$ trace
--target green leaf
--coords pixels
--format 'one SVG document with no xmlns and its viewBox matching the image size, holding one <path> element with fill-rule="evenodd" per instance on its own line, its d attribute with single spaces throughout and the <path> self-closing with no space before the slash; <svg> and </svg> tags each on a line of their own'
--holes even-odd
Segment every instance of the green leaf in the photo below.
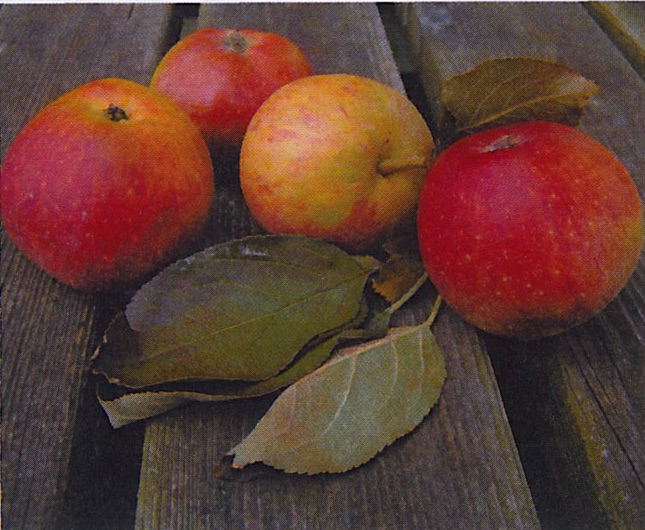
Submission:
<svg viewBox="0 0 645 530">
<path fill-rule="evenodd" d="M 282 372 L 267 380 L 249 383 L 217 381 L 196 385 L 182 383 L 136 391 L 111 385 L 103 380 L 97 386 L 97 396 L 113 427 L 117 428 L 161 414 L 175 408 L 196 402 L 212 402 L 257 397 L 268 394 L 284 388 L 317 368 L 327 359 L 340 339 L 340 335 L 335 335 L 301 353 L 300 357 Z"/>
<path fill-rule="evenodd" d="M 598 92 L 598 85 L 575 72 L 565 65 L 547 60 L 528 58 L 500 58 L 484 61 L 471 70 L 447 79 L 442 88 L 441 99 L 443 104 L 454 118 L 457 131 L 462 132 L 520 121 L 540 119 L 562 122 L 571 125 L 577 125 L 588 100 Z"/>
<path fill-rule="evenodd" d="M 443 356 L 429 328 L 425 325 L 394 329 L 384 338 L 342 350 L 327 363 L 287 388 L 276 400 L 251 433 L 229 453 L 234 456 L 232 466 L 238 469 L 255 462 L 262 462 L 287 472 L 309 474 L 346 471 L 365 463 L 387 446 L 416 427 L 429 412 L 438 399 L 446 376 Z"/>
<path fill-rule="evenodd" d="M 133 388 L 140 388 L 172 381 L 215 379 L 254 381 L 268 379 L 284 369 L 311 340 L 342 328 L 354 320 L 362 308 L 363 292 L 367 278 L 377 266 L 376 260 L 363 257 L 355 258 L 333 245 L 316 239 L 294 236 L 252 236 L 212 247 L 170 266 L 138 291 L 122 315 L 113 321 L 94 357 L 94 371 L 105 375 L 110 382 Z"/>
</svg>

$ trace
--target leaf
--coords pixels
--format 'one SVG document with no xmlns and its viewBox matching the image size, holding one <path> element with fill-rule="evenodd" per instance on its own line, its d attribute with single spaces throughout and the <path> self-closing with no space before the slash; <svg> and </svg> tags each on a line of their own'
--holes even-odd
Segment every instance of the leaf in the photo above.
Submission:
<svg viewBox="0 0 645 530">
<path fill-rule="evenodd" d="M 361 310 L 365 283 L 377 265 L 376 260 L 364 257 L 354 258 L 337 247 L 319 240 L 296 236 L 252 236 L 214 246 L 170 266 L 139 290 L 128 305 L 124 315 L 118 316 L 109 327 L 103 341 L 94 356 L 94 371 L 105 375 L 110 382 L 133 388 L 140 388 L 172 381 L 215 379 L 256 381 L 270 378 L 283 369 L 314 338 L 342 328 L 354 319 Z"/>
<path fill-rule="evenodd" d="M 425 271 L 421 261 L 415 232 L 411 234 L 401 234 L 388 240 L 383 246 L 384 250 L 389 254 L 388 258 L 371 280 L 372 286 L 387 302 L 392 303 L 399 299 L 412 288 Z"/>
<path fill-rule="evenodd" d="M 251 433 L 228 454 L 234 455 L 232 466 L 238 469 L 255 462 L 262 462 L 287 472 L 312 474 L 330 472 L 343 472 L 365 463 L 390 444 L 416 427 L 428 413 L 438 399 L 446 375 L 443 357 L 432 333 L 426 325 L 411 327 L 395 328 L 384 338 L 341 350 L 332 360 L 287 388 L 276 400 Z"/>
<path fill-rule="evenodd" d="M 598 85 L 575 72 L 565 65 L 539 58 L 498 58 L 482 62 L 470 71 L 448 78 L 444 83 L 441 95 L 442 102 L 456 121 L 456 129 L 461 132 L 519 121 L 538 119 L 556 121 L 572 125 L 577 125 L 588 100 L 599 91 Z"/>
<path fill-rule="evenodd" d="M 326 360 L 340 339 L 340 335 L 335 335 L 305 351 L 294 363 L 274 377 L 263 381 L 248 383 L 220 381 L 199 385 L 197 389 L 189 387 L 196 385 L 165 385 L 172 388 L 159 388 L 137 391 L 115 387 L 102 379 L 97 386 L 97 396 L 113 427 L 117 428 L 161 414 L 175 408 L 195 402 L 209 402 L 258 397 L 280 390 L 314 370 Z"/>
</svg>

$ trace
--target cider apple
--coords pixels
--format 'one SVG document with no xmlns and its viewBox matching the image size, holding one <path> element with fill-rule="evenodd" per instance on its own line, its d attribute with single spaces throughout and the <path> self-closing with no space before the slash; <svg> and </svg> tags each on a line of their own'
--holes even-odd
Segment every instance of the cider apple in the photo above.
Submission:
<svg viewBox="0 0 645 530">
<path fill-rule="evenodd" d="M 135 284 L 178 256 L 199 233 L 208 217 L 214 194 L 213 171 L 209 151 L 197 127 L 181 109 L 165 97 L 146 87 L 124 79 L 99 79 L 76 88 L 47 105 L 24 126 L 10 145 L 0 169 L 2 222 L 10 238 L 21 252 L 46 272 L 65 283 L 82 290 L 97 291 Z"/>
<path fill-rule="evenodd" d="M 527 339 L 551 336 L 584 322 L 605 307 L 623 288 L 635 268 L 643 242 L 643 208 L 635 185 L 621 162 L 603 145 L 579 130 L 555 122 L 531 121 L 478 132 L 457 141 L 440 154 L 428 173 L 421 193 L 418 214 L 418 238 L 425 267 L 431 280 L 447 303 L 468 322 L 490 333 Z"/>
<path fill-rule="evenodd" d="M 280 88 L 265 101 L 252 119 L 242 144 L 240 159 L 240 181 L 245 200 L 254 218 L 269 233 L 298 234 L 322 238 L 350 249 L 364 249 L 377 244 L 410 218 L 413 226 L 418 198 L 426 171 L 433 158 L 433 138 L 424 119 L 409 99 L 393 88 L 368 78 L 345 74 L 325 74 L 302 78 Z"/>
</svg>

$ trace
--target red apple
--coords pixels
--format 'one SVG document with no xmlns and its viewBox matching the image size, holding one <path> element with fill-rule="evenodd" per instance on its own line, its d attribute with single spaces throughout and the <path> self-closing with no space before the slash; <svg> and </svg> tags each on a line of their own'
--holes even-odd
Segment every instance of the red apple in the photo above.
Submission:
<svg viewBox="0 0 645 530">
<path fill-rule="evenodd" d="M 619 293 L 634 270 L 643 243 L 643 209 L 635 186 L 624 167 L 610 151 L 589 136 L 571 127 L 551 122 L 535 121 L 494 128 L 465 137 L 447 148 L 429 171 L 421 194 L 418 215 L 418 234 L 421 252 L 429 277 L 448 304 L 467 321 L 490 333 L 529 339 L 557 334 L 588 319 L 599 311 Z"/>
<path fill-rule="evenodd" d="M 94 291 L 135 283 L 175 257 L 201 229 L 208 216 L 214 193 L 212 165 L 207 147 L 197 127 L 179 107 L 151 89 L 123 79 L 102 79 L 85 84 L 65 94 L 45 107 L 24 126 L 8 149 L 1 168 L 1 199 L 2 220 L 9 237 L 24 254 L 47 272 L 61 281 L 82 290 Z"/>
<path fill-rule="evenodd" d="M 204 28 L 188 35 L 171 48 L 159 64 L 152 77 L 151 87 L 173 100 L 187 112 L 198 126 L 210 144 L 239 144 L 251 118 L 264 100 L 277 89 L 289 82 L 312 73 L 312 68 L 307 58 L 295 44 L 286 38 L 277 34 L 245 29 L 238 30 L 230 29 Z"/>
<path fill-rule="evenodd" d="M 240 158 L 240 181 L 245 200 L 253 216 L 264 229 L 274 233 L 307 235 L 326 239 L 352 249 L 363 249 L 379 242 L 407 218 L 414 218 L 419 194 L 427 168 L 432 160 L 434 146 L 431 134 L 424 120 L 412 103 L 395 89 L 364 77 L 344 74 L 329 74 L 306 77 L 288 84 L 271 95 L 253 117 L 243 141 Z"/>
</svg>

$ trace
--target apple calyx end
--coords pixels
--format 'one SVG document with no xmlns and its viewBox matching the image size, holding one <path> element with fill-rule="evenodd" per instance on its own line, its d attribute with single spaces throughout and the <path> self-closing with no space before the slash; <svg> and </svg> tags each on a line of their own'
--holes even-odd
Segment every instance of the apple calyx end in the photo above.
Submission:
<svg viewBox="0 0 645 530">
<path fill-rule="evenodd" d="M 511 148 L 521 144 L 525 142 L 525 138 L 518 135 L 509 134 L 502 136 L 482 148 L 481 151 L 483 153 L 493 152 L 498 150 Z"/>
<path fill-rule="evenodd" d="M 243 35 L 241 31 L 237 30 L 232 30 L 223 37 L 222 42 L 222 46 L 228 50 L 236 53 L 241 54 L 245 52 L 249 47 L 249 41 L 247 37 Z"/>
<path fill-rule="evenodd" d="M 121 108 L 117 106 L 112 103 L 110 103 L 107 109 L 104 110 L 104 116 L 110 120 L 116 122 L 129 119 L 125 111 Z"/>
</svg>

